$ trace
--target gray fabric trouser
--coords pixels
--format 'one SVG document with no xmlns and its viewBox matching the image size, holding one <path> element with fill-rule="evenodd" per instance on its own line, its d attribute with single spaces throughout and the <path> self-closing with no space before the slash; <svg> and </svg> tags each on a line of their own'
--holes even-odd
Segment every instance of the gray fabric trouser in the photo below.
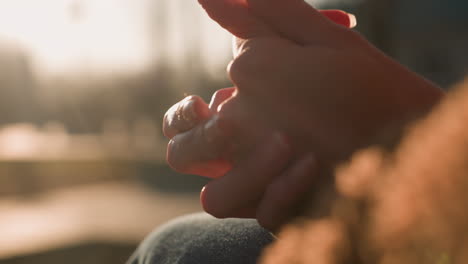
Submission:
<svg viewBox="0 0 468 264">
<path fill-rule="evenodd" d="M 214 218 L 206 214 L 200 213 L 179 218 L 172 221 L 156 230 L 145 239 L 130 259 L 127 264 L 252 264 L 256 262 L 261 253 L 262 249 L 274 240 L 273 235 L 266 230 L 259 226 L 255 220 L 235 219 L 226 219 L 222 220 Z"/>
</svg>

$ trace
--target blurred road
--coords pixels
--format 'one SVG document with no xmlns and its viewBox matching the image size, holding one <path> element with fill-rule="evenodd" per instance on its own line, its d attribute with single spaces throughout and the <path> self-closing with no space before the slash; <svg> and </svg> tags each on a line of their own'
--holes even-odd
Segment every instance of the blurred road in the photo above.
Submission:
<svg viewBox="0 0 468 264">
<path fill-rule="evenodd" d="M 100 162 L 59 162 L 39 163 L 23 162 L 13 163 L 0 163 L 0 195 L 0 263 L 17 264 L 32 263 L 84 263 L 93 264 L 120 263 L 124 262 L 142 239 L 157 226 L 175 217 L 201 210 L 197 190 L 205 183 L 204 179 L 175 173 L 165 166 L 151 163 L 140 163 L 134 166 L 121 162 L 109 164 Z"/>
</svg>

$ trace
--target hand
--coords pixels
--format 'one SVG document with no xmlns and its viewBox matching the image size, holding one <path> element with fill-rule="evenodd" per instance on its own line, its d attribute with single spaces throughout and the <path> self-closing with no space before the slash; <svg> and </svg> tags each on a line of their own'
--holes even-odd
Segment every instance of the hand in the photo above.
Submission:
<svg viewBox="0 0 468 264">
<path fill-rule="evenodd" d="M 317 164 L 315 158 L 312 154 L 305 155 L 299 160 L 292 159 L 290 146 L 282 133 L 274 133 L 266 139 L 259 143 L 253 152 L 243 158 L 235 167 L 222 177 L 207 184 L 201 193 L 201 201 L 205 211 L 219 218 L 235 217 L 248 218 L 255 218 L 264 227 L 273 231 L 297 214 L 300 204 L 317 178 Z"/>
<path fill-rule="evenodd" d="M 260 164 L 271 155 L 276 153 L 281 156 L 281 151 L 270 151 L 265 154 L 258 153 L 250 155 L 248 161 L 244 160 L 240 162 L 230 171 L 234 160 L 232 156 L 227 155 L 226 149 L 232 149 L 228 143 L 233 140 L 233 133 L 244 140 L 244 144 L 255 146 L 260 136 L 271 135 L 271 128 L 266 129 L 263 121 L 255 117 L 254 112 L 245 111 L 249 106 L 243 104 L 243 100 L 238 100 L 237 94 L 233 88 L 217 91 L 209 107 L 198 97 L 191 97 L 184 100 L 170 109 L 165 116 L 164 127 L 165 134 L 172 139 L 168 147 L 168 160 L 172 167 L 181 172 L 201 175 L 215 178 L 224 175 L 221 179 L 208 184 L 202 193 L 202 202 L 206 211 L 218 217 L 255 217 L 265 227 L 273 229 L 279 226 L 296 213 L 298 201 L 303 199 L 306 192 L 313 183 L 316 165 L 314 158 L 310 155 L 294 161 L 286 172 L 278 167 L 278 171 L 273 170 L 274 166 L 268 162 L 261 166 L 252 166 L 252 164 Z M 340 11 L 322 11 L 329 18 L 341 23 L 345 26 L 354 26 L 352 16 Z M 278 165 L 282 163 L 273 162 Z"/>
<path fill-rule="evenodd" d="M 232 100 L 235 96 L 235 87 L 217 90 L 208 106 L 199 96 L 190 96 L 176 104 L 167 111 L 163 123 L 163 131 L 166 136 L 171 139 L 168 145 L 167 160 L 170 166 L 181 173 L 193 174 L 213 178 L 218 178 L 230 170 L 237 157 L 249 151 L 259 138 L 265 135 L 271 134 L 271 131 L 261 124 L 265 123 L 256 119 L 256 115 L 252 115 L 242 109 L 244 108 L 237 104 L 238 100 Z"/>
<path fill-rule="evenodd" d="M 249 0 L 245 1 L 227 0 L 199 0 L 211 16 L 237 37 L 234 53 L 235 57 L 229 68 L 230 77 L 239 90 L 231 100 L 231 104 L 241 106 L 268 121 L 270 127 L 285 131 L 290 135 L 294 153 L 307 153 L 311 150 L 316 151 L 320 159 L 333 164 L 347 157 L 356 149 L 367 144 L 381 129 L 394 122 L 416 113 L 427 110 L 439 101 L 443 94 L 438 88 L 385 56 L 356 33 L 346 28 L 331 23 L 314 9 L 301 0 Z M 250 205 L 258 205 L 246 210 L 250 216 L 255 212 L 260 223 L 270 227 L 278 224 L 265 224 L 265 219 L 281 222 L 282 217 L 290 214 L 261 213 L 262 204 L 268 204 L 269 208 L 275 208 L 284 197 L 268 190 L 273 179 L 288 179 L 289 175 L 280 173 L 282 164 L 278 159 L 262 163 L 261 159 L 268 157 L 266 153 L 279 153 L 275 151 L 255 152 L 249 158 L 258 162 L 240 162 L 224 177 L 208 184 L 202 193 L 202 201 L 206 210 L 218 217 L 234 216 Z M 304 182 L 302 187 L 309 190 L 313 173 L 309 172 L 300 182 Z M 290 197 L 300 197 L 303 192 L 295 190 Z M 270 192 L 275 199 L 264 199 Z M 252 181 L 258 187 L 249 187 Z M 290 202 L 287 208 L 294 208 Z"/>
<path fill-rule="evenodd" d="M 233 145 L 244 145 L 241 151 L 237 147 L 237 152 L 247 152 L 249 148 L 244 147 L 254 145 L 258 138 L 268 133 L 263 120 L 254 116 L 252 111 L 248 113 L 249 106 L 243 104 L 243 100 L 237 100 L 235 88 L 220 89 L 215 93 L 209 106 L 200 98 L 196 96 L 189 96 L 169 109 L 164 118 L 163 127 L 164 134 L 171 140 L 168 146 L 167 161 L 176 170 L 183 173 L 194 174 L 214 178 L 222 176 L 232 167 L 232 163 L 235 159 L 233 155 Z M 346 27 L 352 27 L 356 25 L 354 16 L 339 10 L 321 10 L 322 14 L 332 21 Z M 234 156 L 243 156 L 240 153 Z M 231 144 L 236 140 L 237 144 Z M 233 130 L 238 130 L 235 134 Z M 240 143 L 238 139 L 242 139 Z"/>
<path fill-rule="evenodd" d="M 373 139 L 386 127 L 411 115 L 426 111 L 439 101 L 443 94 L 436 86 L 397 63 L 379 51 L 357 33 L 347 28 L 331 22 L 302 0 L 199 0 L 209 15 L 222 26 L 238 37 L 236 41 L 234 53 L 235 57 L 228 70 L 233 83 L 238 87 L 237 99 L 248 109 L 261 116 L 275 128 L 286 132 L 291 138 L 295 152 L 302 153 L 312 149 L 322 161 L 332 164 L 347 158 L 356 149 L 374 143 Z"/>
</svg>

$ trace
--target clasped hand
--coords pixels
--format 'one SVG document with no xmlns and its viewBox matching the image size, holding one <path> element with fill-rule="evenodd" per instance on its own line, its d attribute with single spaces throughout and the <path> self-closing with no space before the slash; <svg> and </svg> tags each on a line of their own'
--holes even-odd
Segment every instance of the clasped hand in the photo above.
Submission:
<svg viewBox="0 0 468 264">
<path fill-rule="evenodd" d="M 354 25 L 353 17 L 341 11 L 317 11 L 302 0 L 198 0 L 212 18 L 235 36 L 234 58 L 228 67 L 228 73 L 236 88 L 221 89 L 215 93 L 209 105 L 196 95 L 186 98 L 167 111 L 164 121 L 164 134 L 171 139 L 168 148 L 168 162 L 176 171 L 216 178 L 202 190 L 201 199 L 205 210 L 216 217 L 254 217 L 266 228 L 275 229 L 296 213 L 297 207 L 317 178 L 318 164 L 334 164 L 347 158 L 357 149 L 370 144 L 370 140 L 386 126 L 412 113 L 429 109 L 441 98 L 442 93 L 437 87 L 398 64 L 376 49 L 357 33 L 349 29 Z"/>
</svg>

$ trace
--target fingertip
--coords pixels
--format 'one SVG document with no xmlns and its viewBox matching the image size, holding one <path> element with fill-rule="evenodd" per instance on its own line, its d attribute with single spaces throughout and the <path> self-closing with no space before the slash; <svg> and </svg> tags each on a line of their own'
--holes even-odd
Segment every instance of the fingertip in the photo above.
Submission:
<svg viewBox="0 0 468 264">
<path fill-rule="evenodd" d="M 219 203 L 219 200 L 215 200 L 213 199 L 211 194 L 210 193 L 212 189 L 210 186 L 214 182 L 210 182 L 202 188 L 200 195 L 200 200 L 203 210 L 207 213 L 217 218 L 225 218 L 229 217 L 226 207 Z"/>
<path fill-rule="evenodd" d="M 162 125 L 163 134 L 170 139 L 180 133 L 185 132 L 195 127 L 202 121 L 210 117 L 211 116 L 211 112 L 208 107 L 208 106 L 200 96 L 192 95 L 185 98 L 171 107 L 165 114 L 163 120 L 163 127 Z"/>
<path fill-rule="evenodd" d="M 180 162 L 180 157 L 178 157 L 177 152 L 177 141 L 174 139 L 178 136 L 175 136 L 174 138 L 169 141 L 166 150 L 166 163 L 174 170 L 178 172 L 180 172 L 184 171 L 183 162 Z"/>
<path fill-rule="evenodd" d="M 234 93 L 236 89 L 235 87 L 230 87 L 232 88 L 227 88 L 221 89 L 215 92 L 212 97 L 209 106 L 209 110 L 210 108 L 211 112 L 218 112 L 218 106 L 231 97 Z"/>
<path fill-rule="evenodd" d="M 212 205 L 209 200 L 208 195 L 208 188 L 209 183 L 202 188 L 202 189 L 200 193 L 200 203 L 202 207 L 203 210 L 207 213 L 213 216 L 217 217 L 216 214 L 215 210 L 214 210 Z"/>
</svg>

